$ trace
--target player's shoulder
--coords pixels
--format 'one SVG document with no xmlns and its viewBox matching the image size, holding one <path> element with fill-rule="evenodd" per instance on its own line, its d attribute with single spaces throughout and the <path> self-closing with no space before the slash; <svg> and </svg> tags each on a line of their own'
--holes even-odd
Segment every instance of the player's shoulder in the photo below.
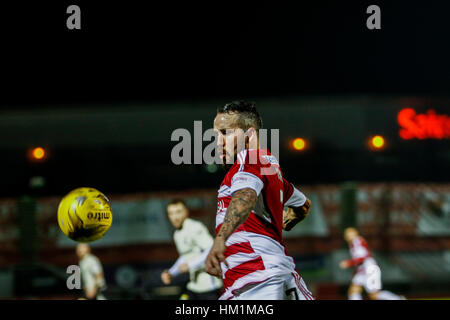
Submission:
<svg viewBox="0 0 450 320">
<path fill-rule="evenodd" d="M 90 264 L 99 262 L 99 259 L 94 255 L 89 253 L 84 256 L 86 257 L 83 257 L 82 262 L 82 263 L 87 265 Z"/>
<path fill-rule="evenodd" d="M 184 223 L 186 228 L 189 229 L 196 229 L 203 228 L 204 226 L 203 222 L 200 221 L 195 219 L 190 218 L 186 218 L 185 222 Z"/>
<path fill-rule="evenodd" d="M 360 236 L 355 237 L 354 242 L 355 244 L 360 245 L 367 245 L 367 243 L 364 237 L 363 237 L 359 235 Z"/>
<path fill-rule="evenodd" d="M 230 186 L 233 180 L 235 180 L 245 174 L 255 176 L 265 182 L 265 175 L 270 176 L 276 174 L 279 169 L 278 161 L 275 156 L 271 155 L 269 151 L 264 149 L 244 149 L 237 154 L 237 159 L 226 175 L 221 186 Z"/>
<path fill-rule="evenodd" d="M 271 154 L 267 149 L 245 149 L 238 153 L 237 158 L 237 164 L 242 165 L 255 165 L 262 166 L 275 165 L 279 165 L 276 157 Z"/>
<path fill-rule="evenodd" d="M 265 149 L 246 149 L 238 153 L 234 168 L 232 168 L 233 172 L 232 173 L 243 172 L 241 171 L 252 173 L 259 177 L 261 176 L 274 174 L 273 169 L 275 168 L 279 169 L 278 161 L 275 156 L 271 155 L 269 151 Z"/>
</svg>

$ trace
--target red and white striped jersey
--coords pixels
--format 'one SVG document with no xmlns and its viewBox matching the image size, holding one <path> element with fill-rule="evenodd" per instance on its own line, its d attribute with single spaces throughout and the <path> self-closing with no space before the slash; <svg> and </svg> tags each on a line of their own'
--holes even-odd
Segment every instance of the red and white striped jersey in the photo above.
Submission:
<svg viewBox="0 0 450 320">
<path fill-rule="evenodd" d="M 358 236 L 353 239 L 349 246 L 350 248 L 350 252 L 352 259 L 348 260 L 349 266 L 358 266 L 362 264 L 366 259 L 371 258 L 372 258 L 372 255 L 370 251 L 366 241 L 363 237 L 359 236 Z"/>
<path fill-rule="evenodd" d="M 246 149 L 239 153 L 236 161 L 225 176 L 218 192 L 218 208 L 216 218 L 216 233 L 218 233 L 225 217 L 228 206 L 235 191 L 245 188 L 251 188 L 255 190 L 258 196 L 257 203 L 245 222 L 238 226 L 232 235 L 227 239 L 225 255 L 229 268 L 223 263 L 221 263 L 225 292 L 221 299 L 227 299 L 233 296 L 233 291 L 242 288 L 248 284 L 262 282 L 275 275 L 290 272 L 295 272 L 295 264 L 293 258 L 288 256 L 282 241 L 282 230 L 283 210 L 284 206 L 302 206 L 307 198 L 291 184 L 283 178 L 278 161 L 266 150 Z"/>
</svg>

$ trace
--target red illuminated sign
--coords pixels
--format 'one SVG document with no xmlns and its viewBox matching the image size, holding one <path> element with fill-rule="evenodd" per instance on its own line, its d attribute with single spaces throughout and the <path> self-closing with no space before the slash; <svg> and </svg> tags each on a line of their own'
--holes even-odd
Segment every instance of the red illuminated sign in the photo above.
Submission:
<svg viewBox="0 0 450 320">
<path fill-rule="evenodd" d="M 399 134 L 402 139 L 408 140 L 416 138 L 417 139 L 450 139 L 450 117 L 446 115 L 438 115 L 433 109 L 429 110 L 424 114 L 417 114 L 415 110 L 411 108 L 405 108 L 400 111 L 397 116 L 398 122 L 401 128 Z"/>
</svg>

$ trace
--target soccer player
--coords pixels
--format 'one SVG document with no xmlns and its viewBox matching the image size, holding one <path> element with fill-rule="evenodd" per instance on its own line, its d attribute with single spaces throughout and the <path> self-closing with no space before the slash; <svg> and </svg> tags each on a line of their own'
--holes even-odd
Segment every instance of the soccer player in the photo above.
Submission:
<svg viewBox="0 0 450 320">
<path fill-rule="evenodd" d="M 106 283 L 104 278 L 103 269 L 101 264 L 98 258 L 92 254 L 89 245 L 84 243 L 79 243 L 76 248 L 76 253 L 79 259 L 79 263 L 83 286 L 84 292 L 87 299 L 92 300 L 106 300 L 106 297 L 102 293 L 106 288 Z"/>
<path fill-rule="evenodd" d="M 225 292 L 219 299 L 248 300 L 276 300 L 291 299 L 310 300 L 314 299 L 301 277 L 296 271 L 294 259 L 288 255 L 282 241 L 282 229 L 289 230 L 297 223 L 305 218 L 309 211 L 310 201 L 303 194 L 284 178 L 277 160 L 267 149 L 259 148 L 259 131 L 262 127 L 262 120 L 253 102 L 235 101 L 218 109 L 214 122 L 214 129 L 217 133 L 217 150 L 224 167 L 228 169 L 218 192 L 218 208 L 216 218 L 216 237 L 205 264 L 207 272 L 215 276 L 223 278 Z M 291 208 L 287 214 L 283 216 L 283 207 Z"/>
<path fill-rule="evenodd" d="M 190 279 L 187 285 L 187 291 L 181 295 L 181 299 L 198 300 L 216 300 L 220 296 L 219 291 L 222 287 L 222 281 L 207 274 L 204 269 L 204 265 L 206 257 L 213 243 L 213 239 L 205 225 L 199 221 L 189 218 L 189 212 L 187 207 L 181 199 L 175 199 L 168 204 L 166 210 L 170 221 L 176 230 L 173 237 L 178 252 L 180 256 L 171 268 L 162 272 L 161 277 L 162 282 L 167 285 L 171 283 L 172 278 L 182 273 L 189 273 Z"/>
<path fill-rule="evenodd" d="M 349 246 L 352 259 L 341 261 L 340 266 L 343 270 L 350 267 L 356 267 L 348 292 L 348 296 L 349 300 L 362 300 L 363 287 L 371 300 L 405 300 L 405 297 L 397 295 L 389 291 L 381 290 L 382 286 L 381 281 L 381 273 L 380 269 L 372 255 L 364 238 L 360 236 L 358 232 L 355 228 L 349 227 L 344 230 L 344 238 Z"/>
</svg>

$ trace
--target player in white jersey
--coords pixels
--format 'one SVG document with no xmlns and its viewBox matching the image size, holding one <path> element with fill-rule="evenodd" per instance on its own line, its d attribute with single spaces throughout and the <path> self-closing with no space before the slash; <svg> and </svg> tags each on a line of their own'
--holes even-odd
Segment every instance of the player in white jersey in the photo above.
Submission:
<svg viewBox="0 0 450 320">
<path fill-rule="evenodd" d="M 198 300 L 215 300 L 220 296 L 219 291 L 222 287 L 222 282 L 221 280 L 211 276 L 204 271 L 204 263 L 207 255 L 213 243 L 213 239 L 205 225 L 199 221 L 189 218 L 189 212 L 184 202 L 180 198 L 170 202 L 167 206 L 167 213 L 170 221 L 176 230 L 174 233 L 174 241 L 178 252 L 180 256 L 171 268 L 162 272 L 161 277 L 163 283 L 167 285 L 171 283 L 172 278 L 182 273 L 189 273 L 190 280 L 187 285 L 187 291 L 181 295 L 181 299 Z"/>
<path fill-rule="evenodd" d="M 355 228 L 349 227 L 344 230 L 344 238 L 349 246 L 352 259 L 341 261 L 340 266 L 343 270 L 350 267 L 356 267 L 348 292 L 348 296 L 349 300 L 362 300 L 362 291 L 365 290 L 371 300 L 404 300 L 404 296 L 399 296 L 387 290 L 382 290 L 381 271 L 370 251 L 367 243 L 364 238 L 360 236 L 358 232 Z"/>
<path fill-rule="evenodd" d="M 237 101 L 228 104 L 218 110 L 214 123 L 214 129 L 218 135 L 217 150 L 224 165 L 228 170 L 218 192 L 218 208 L 216 218 L 216 237 L 205 264 L 207 272 L 223 279 L 225 291 L 220 299 L 270 300 L 293 299 L 310 300 L 314 299 L 296 270 L 293 258 L 288 255 L 282 240 L 282 229 L 289 230 L 297 223 L 306 217 L 309 211 L 310 201 L 298 190 L 283 177 L 278 161 L 270 152 L 259 145 L 259 131 L 262 127 L 262 121 L 253 102 Z M 283 207 L 290 207 L 289 215 L 283 216 Z"/>
<path fill-rule="evenodd" d="M 90 246 L 84 243 L 79 243 L 76 248 L 76 252 L 79 259 L 79 264 L 83 286 L 84 292 L 87 299 L 92 300 L 106 300 L 106 298 L 103 294 L 103 292 L 106 288 L 106 284 L 101 263 L 99 259 L 91 253 Z"/>
</svg>

